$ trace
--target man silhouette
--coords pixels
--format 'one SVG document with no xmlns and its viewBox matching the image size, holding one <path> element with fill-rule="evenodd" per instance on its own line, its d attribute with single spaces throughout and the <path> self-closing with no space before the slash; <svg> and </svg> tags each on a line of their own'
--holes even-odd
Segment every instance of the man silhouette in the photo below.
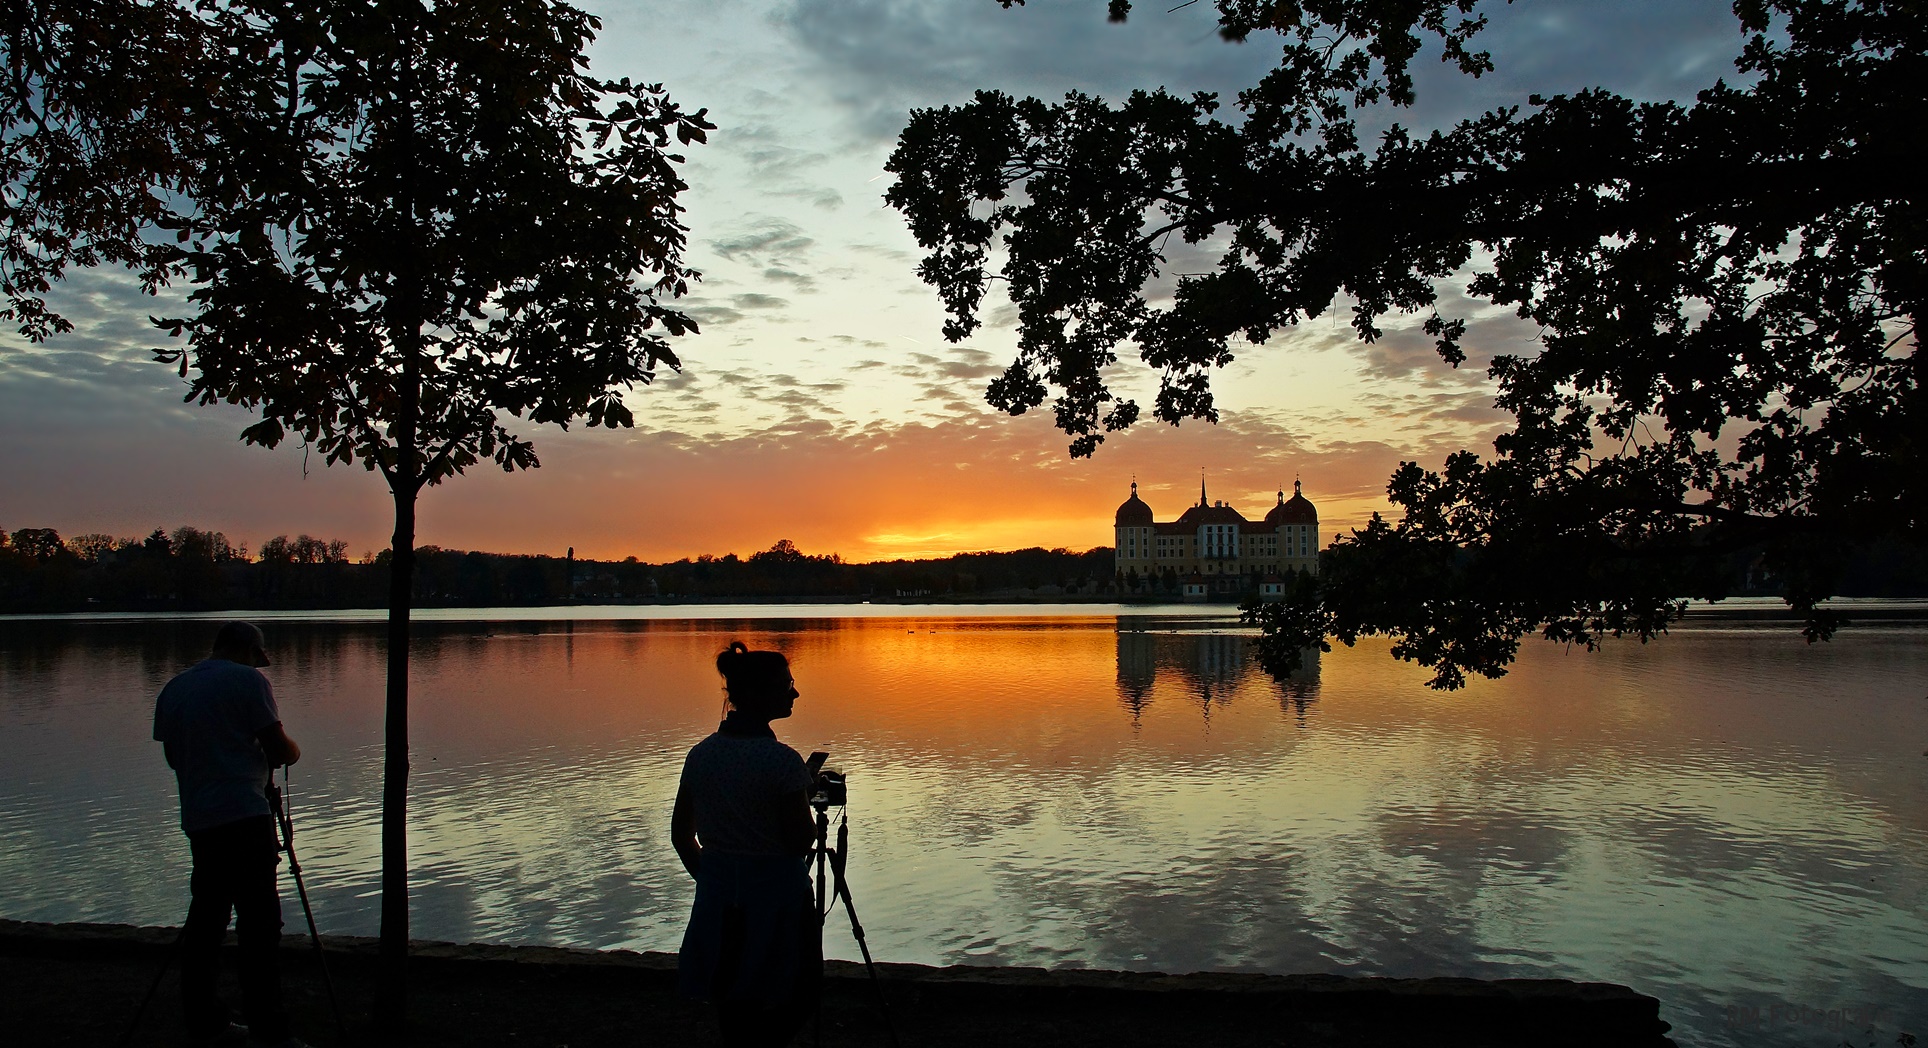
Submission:
<svg viewBox="0 0 1928 1048">
<path fill-rule="evenodd" d="M 156 702 L 153 737 L 163 743 L 166 760 L 178 778 L 182 827 L 189 840 L 192 857 L 191 900 L 183 932 L 181 989 L 185 1024 L 191 1043 L 214 1044 L 245 1038 L 250 1045 L 301 1046 L 290 1034 L 280 999 L 277 958 L 282 921 L 276 880 L 279 846 L 267 794 L 272 768 L 299 760 L 300 749 L 284 731 L 269 681 L 258 669 L 269 664 L 261 631 L 249 622 L 227 622 L 219 628 L 209 657 L 170 680 Z M 216 992 L 219 952 L 232 913 L 235 917 L 246 1028 L 232 1024 Z"/>
</svg>

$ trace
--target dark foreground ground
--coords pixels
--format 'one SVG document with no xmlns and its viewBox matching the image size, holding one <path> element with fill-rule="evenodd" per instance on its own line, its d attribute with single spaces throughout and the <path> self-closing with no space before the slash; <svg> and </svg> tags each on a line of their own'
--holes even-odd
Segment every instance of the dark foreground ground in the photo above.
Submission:
<svg viewBox="0 0 1928 1048">
<path fill-rule="evenodd" d="M 1560 981 L 1392 980 L 1323 976 L 1183 975 L 890 965 L 880 966 L 890 1019 L 904 1048 L 978 1048 L 991 1045 L 1138 1046 L 1474 1046 L 1583 1045 L 1672 1047 L 1654 999 L 1614 985 Z M 411 962 L 411 1022 L 404 1044 L 576 1048 L 606 1045 L 716 1045 L 710 1012 L 675 995 L 673 957 L 660 954 L 420 943 Z M 21 1048 L 57 1045 L 119 1045 L 154 977 L 169 956 L 173 930 L 97 925 L 45 925 L 0 920 L 0 1042 Z M 381 1043 L 366 1026 L 376 978 L 372 941 L 329 938 L 329 966 L 347 1014 L 348 1037 L 338 1033 L 309 940 L 290 934 L 284 941 L 284 985 L 299 1035 L 320 1048 Z M 834 1048 L 891 1044 L 862 966 L 831 962 L 823 1009 L 822 1044 Z M 178 1044 L 175 969 L 171 969 L 129 1044 Z M 797 1044 L 815 1044 L 808 1026 Z"/>
</svg>

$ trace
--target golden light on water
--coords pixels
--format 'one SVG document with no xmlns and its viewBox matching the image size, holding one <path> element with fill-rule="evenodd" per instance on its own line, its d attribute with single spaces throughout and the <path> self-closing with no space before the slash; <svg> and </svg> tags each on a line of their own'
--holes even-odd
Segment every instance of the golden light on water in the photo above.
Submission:
<svg viewBox="0 0 1928 1048">
<path fill-rule="evenodd" d="M 1779 630 L 1684 630 L 1653 645 L 1619 644 L 1595 655 L 1529 642 L 1513 675 L 1447 695 L 1423 689 L 1424 671 L 1389 660 L 1383 640 L 1337 649 L 1284 685 L 1255 670 L 1241 634 L 1224 619 L 1078 616 L 969 617 L 948 613 L 910 617 L 422 623 L 413 676 L 411 851 L 418 932 L 432 938 L 674 949 L 690 899 L 665 831 L 683 753 L 717 725 L 723 697 L 711 660 L 731 638 L 789 653 L 802 697 L 778 735 L 801 751 L 824 748 L 851 777 L 852 879 L 877 956 L 891 960 L 1190 970 L 1209 968 L 1606 979 L 1653 993 L 1695 1043 L 1723 1044 L 1722 1009 L 1791 998 L 1907 1008 L 1895 987 L 1928 987 L 1928 939 L 1916 903 L 1928 889 L 1928 786 L 1921 774 L 1928 653 L 1918 630 L 1866 630 L 1813 649 Z M 49 623 L 9 632 L 0 684 L 0 767 L 6 767 L 10 847 L 0 861 L 0 913 L 33 919 L 167 921 L 181 893 L 166 862 L 138 888 L 67 825 L 131 842 L 142 856 L 174 855 L 171 784 L 144 728 L 152 691 L 205 641 L 188 623 Z M 269 630 L 284 718 L 307 753 L 295 776 L 311 888 L 325 931 L 373 931 L 384 661 L 380 624 L 274 623 Z M 855 955 L 833 934 L 832 955 Z"/>
</svg>

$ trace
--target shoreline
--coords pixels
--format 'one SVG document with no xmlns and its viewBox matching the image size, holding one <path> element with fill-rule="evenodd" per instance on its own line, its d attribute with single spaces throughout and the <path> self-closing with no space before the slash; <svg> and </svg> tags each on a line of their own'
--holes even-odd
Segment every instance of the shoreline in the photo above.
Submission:
<svg viewBox="0 0 1928 1048">
<path fill-rule="evenodd" d="M 1218 601 L 1189 602 L 1101 597 L 1038 596 L 955 599 L 891 598 L 860 600 L 809 597 L 723 599 L 669 602 L 653 600 L 502 605 L 417 605 L 411 619 L 421 623 L 477 621 L 621 621 L 627 619 L 707 619 L 707 609 L 795 610 L 806 612 L 828 608 L 848 609 L 855 614 L 833 616 L 748 614 L 748 618 L 908 618 L 941 616 L 954 608 L 970 617 L 1000 617 L 989 609 L 1007 610 L 1010 617 L 1025 617 L 1050 608 L 1063 617 L 1118 615 L 1208 619 L 1237 616 L 1239 603 Z M 254 618 L 263 621 L 385 621 L 386 607 L 167 609 L 102 608 L 72 611 L 0 613 L 0 621 L 150 621 Z M 1741 622 L 1798 623 L 1802 619 L 1778 598 L 1744 597 L 1718 602 L 1694 602 L 1672 628 L 1689 630 L 1700 624 Z M 1928 623 L 1928 598 L 1837 598 L 1820 605 L 1846 618 L 1848 624 Z"/>
<path fill-rule="evenodd" d="M 877 967 L 891 1022 L 901 1043 L 945 1048 L 992 1043 L 1126 1046 L 1179 1044 L 1386 1047 L 1414 1044 L 1492 1048 L 1551 1044 L 1673 1048 L 1656 999 L 1614 984 L 1558 980 L 1401 979 L 1328 975 L 1182 974 L 880 963 Z M 577 1045 L 645 1039 L 645 1043 L 713 1045 L 716 1038 L 707 1007 L 676 997 L 674 954 L 419 941 L 411 944 L 411 1044 Z M 26 1035 L 22 1045 L 107 1043 L 121 1036 L 160 965 L 168 959 L 175 929 L 96 924 L 48 924 L 0 919 L 0 976 L 14 989 L 0 1008 L 0 1022 Z M 376 940 L 325 935 L 329 969 L 342 996 L 352 1040 L 337 1035 L 311 945 L 296 919 L 283 933 L 284 988 L 300 1036 L 319 1047 L 360 1042 L 375 981 Z M 826 961 L 823 1043 L 835 1045 L 889 1044 L 863 964 Z M 167 1044 L 179 1040 L 172 968 L 132 1043 Z"/>
</svg>

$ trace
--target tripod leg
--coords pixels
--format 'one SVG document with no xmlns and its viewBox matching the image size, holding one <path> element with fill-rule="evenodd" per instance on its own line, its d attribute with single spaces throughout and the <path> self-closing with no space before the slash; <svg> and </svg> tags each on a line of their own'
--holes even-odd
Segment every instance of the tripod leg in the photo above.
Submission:
<svg viewBox="0 0 1928 1048">
<path fill-rule="evenodd" d="M 828 831 L 828 817 L 827 808 L 819 808 L 816 813 L 817 825 L 816 840 L 811 860 L 815 868 L 815 904 L 813 912 L 817 925 L 818 947 L 817 954 L 820 959 L 823 952 L 823 933 L 828 913 L 835 900 L 827 898 L 825 868 L 829 851 L 827 843 Z M 816 1048 L 822 1048 L 822 994 L 820 985 L 815 1004 L 813 1023 L 813 1038 Z"/>
<path fill-rule="evenodd" d="M 889 1043 L 895 1048 L 899 1044 L 889 1013 L 880 979 L 868 947 L 866 937 L 857 914 L 845 874 L 848 841 L 847 822 L 839 826 L 839 848 L 830 854 L 836 894 L 841 899 L 851 926 L 853 935 L 860 949 L 880 1015 L 884 1022 Z"/>
<path fill-rule="evenodd" d="M 285 801 L 285 794 L 277 792 L 271 798 L 282 834 L 282 844 L 289 860 L 290 871 L 295 882 L 313 946 L 340 1035 L 345 1043 L 349 1038 L 347 1026 L 319 936 L 294 846 L 292 820 Z"/>
<path fill-rule="evenodd" d="M 340 1002 L 319 936 L 303 878 L 290 841 L 288 845 L 291 872 L 296 883 L 298 894 L 311 935 L 311 940 L 338 1029 L 345 1043 L 349 1038 L 347 1026 L 341 1009 Z"/>
</svg>

